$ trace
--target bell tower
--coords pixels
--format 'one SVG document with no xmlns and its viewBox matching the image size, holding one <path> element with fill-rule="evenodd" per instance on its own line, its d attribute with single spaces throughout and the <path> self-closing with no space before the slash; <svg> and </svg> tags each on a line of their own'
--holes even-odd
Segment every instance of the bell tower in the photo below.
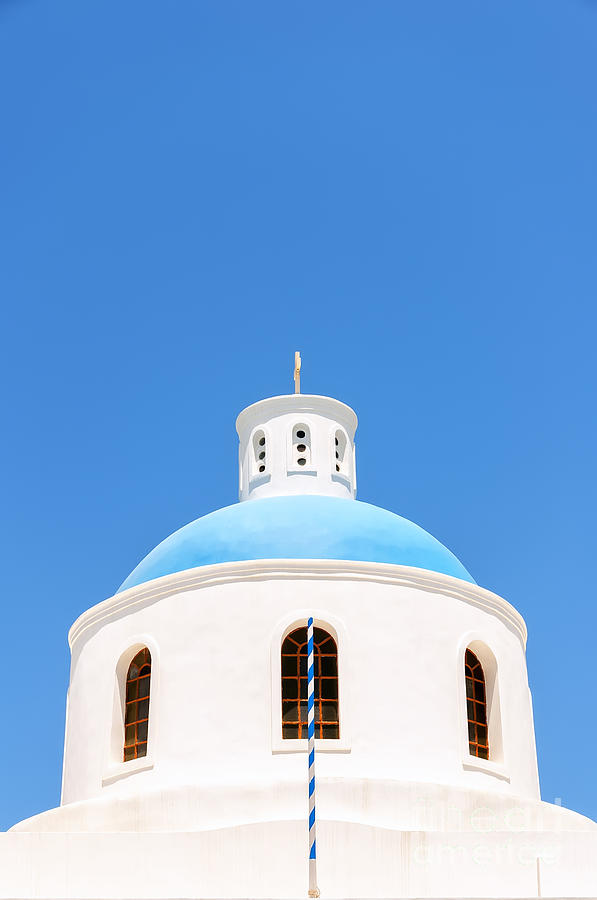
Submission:
<svg viewBox="0 0 597 900">
<path fill-rule="evenodd" d="M 303 494 L 314 494 L 355 499 L 356 493 L 356 475 L 354 437 L 358 419 L 352 409 L 336 399 L 321 396 L 296 394 L 267 398 L 244 409 L 237 418 L 236 426 L 239 437 L 239 497 L 241 501 L 272 496 Z"/>
</svg>

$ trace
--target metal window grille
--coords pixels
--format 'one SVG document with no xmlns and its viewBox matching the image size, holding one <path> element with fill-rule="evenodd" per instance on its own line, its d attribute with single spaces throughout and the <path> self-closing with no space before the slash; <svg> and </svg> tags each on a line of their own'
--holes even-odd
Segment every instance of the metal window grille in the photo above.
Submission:
<svg viewBox="0 0 597 900">
<path fill-rule="evenodd" d="M 465 661 L 465 670 L 467 705 L 469 748 L 470 754 L 488 760 L 489 754 L 485 676 L 482 666 L 475 654 L 467 649 Z"/>
<path fill-rule="evenodd" d="M 281 653 L 282 685 L 282 735 L 284 739 L 299 738 L 307 738 L 307 630 L 306 626 L 297 629 L 287 636 L 283 643 Z M 337 649 L 335 639 L 321 628 L 314 628 L 314 682 L 315 704 L 315 738 L 339 739 L 338 671 L 337 666 Z"/>
<path fill-rule="evenodd" d="M 146 756 L 147 752 L 151 667 L 151 655 L 148 649 L 144 648 L 134 658 L 130 664 L 127 675 L 126 690 L 125 735 L 123 755 L 124 761 Z"/>
</svg>

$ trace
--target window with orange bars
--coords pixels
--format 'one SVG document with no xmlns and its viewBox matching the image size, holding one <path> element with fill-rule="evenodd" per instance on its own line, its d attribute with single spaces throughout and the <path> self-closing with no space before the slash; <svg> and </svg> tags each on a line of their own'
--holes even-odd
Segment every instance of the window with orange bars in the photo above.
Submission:
<svg viewBox="0 0 597 900">
<path fill-rule="evenodd" d="M 128 669 L 126 687 L 125 738 L 123 756 L 124 761 L 146 756 L 147 750 L 150 693 L 151 655 L 147 648 L 143 648 L 133 659 Z"/>
<path fill-rule="evenodd" d="M 469 749 L 471 755 L 487 759 L 489 758 L 486 694 L 485 678 L 482 666 L 476 655 L 472 651 L 466 650 L 465 670 L 467 705 Z"/>
<path fill-rule="evenodd" d="M 299 738 L 307 738 L 307 630 L 306 626 L 295 630 L 284 639 L 281 652 L 282 704 L 282 735 L 284 739 Z M 316 627 L 314 631 L 314 658 L 315 738 L 338 739 L 339 733 L 337 647 L 334 638 L 324 630 Z"/>
</svg>

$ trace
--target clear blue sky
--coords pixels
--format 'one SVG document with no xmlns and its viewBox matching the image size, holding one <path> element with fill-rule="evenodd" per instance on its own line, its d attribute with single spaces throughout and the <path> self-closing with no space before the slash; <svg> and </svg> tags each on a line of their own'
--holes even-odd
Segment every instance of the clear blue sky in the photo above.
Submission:
<svg viewBox="0 0 597 900">
<path fill-rule="evenodd" d="M 480 584 L 506 597 L 525 615 L 529 628 L 528 656 L 543 796 L 597 817 L 595 628 L 595 368 L 597 208 L 597 3 L 578 0 L 259 2 L 3 0 L 0 4 L 0 242 L 2 422 L 2 631 L 0 828 L 58 803 L 69 658 L 66 631 L 82 610 L 112 594 L 142 556 L 176 527 L 237 499 L 235 414 L 250 401 L 290 390 L 293 350 L 302 350 L 304 391 L 337 396 L 358 410 L 359 497 L 415 520 L 454 550 Z"/>
</svg>

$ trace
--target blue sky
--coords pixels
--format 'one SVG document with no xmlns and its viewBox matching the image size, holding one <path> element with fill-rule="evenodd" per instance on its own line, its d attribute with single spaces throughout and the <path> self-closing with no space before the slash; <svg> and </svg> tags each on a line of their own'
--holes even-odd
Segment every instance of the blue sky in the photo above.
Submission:
<svg viewBox="0 0 597 900">
<path fill-rule="evenodd" d="M 528 659 L 543 796 L 597 818 L 595 678 L 595 368 L 597 205 L 597 3 L 577 0 L 310 2 L 145 2 L 5 0 L 0 3 L 0 233 L 2 317 L 0 366 L 4 435 L 0 444 L 3 654 L 0 828 L 58 803 L 69 658 L 66 631 L 82 610 L 112 594 L 145 553 L 178 526 L 237 499 L 235 414 L 260 397 L 291 391 L 294 349 L 303 352 L 303 391 L 338 396 L 358 412 L 359 497 L 411 518 L 452 548 L 480 584 L 506 597 L 523 613 L 529 626 Z"/>
</svg>

